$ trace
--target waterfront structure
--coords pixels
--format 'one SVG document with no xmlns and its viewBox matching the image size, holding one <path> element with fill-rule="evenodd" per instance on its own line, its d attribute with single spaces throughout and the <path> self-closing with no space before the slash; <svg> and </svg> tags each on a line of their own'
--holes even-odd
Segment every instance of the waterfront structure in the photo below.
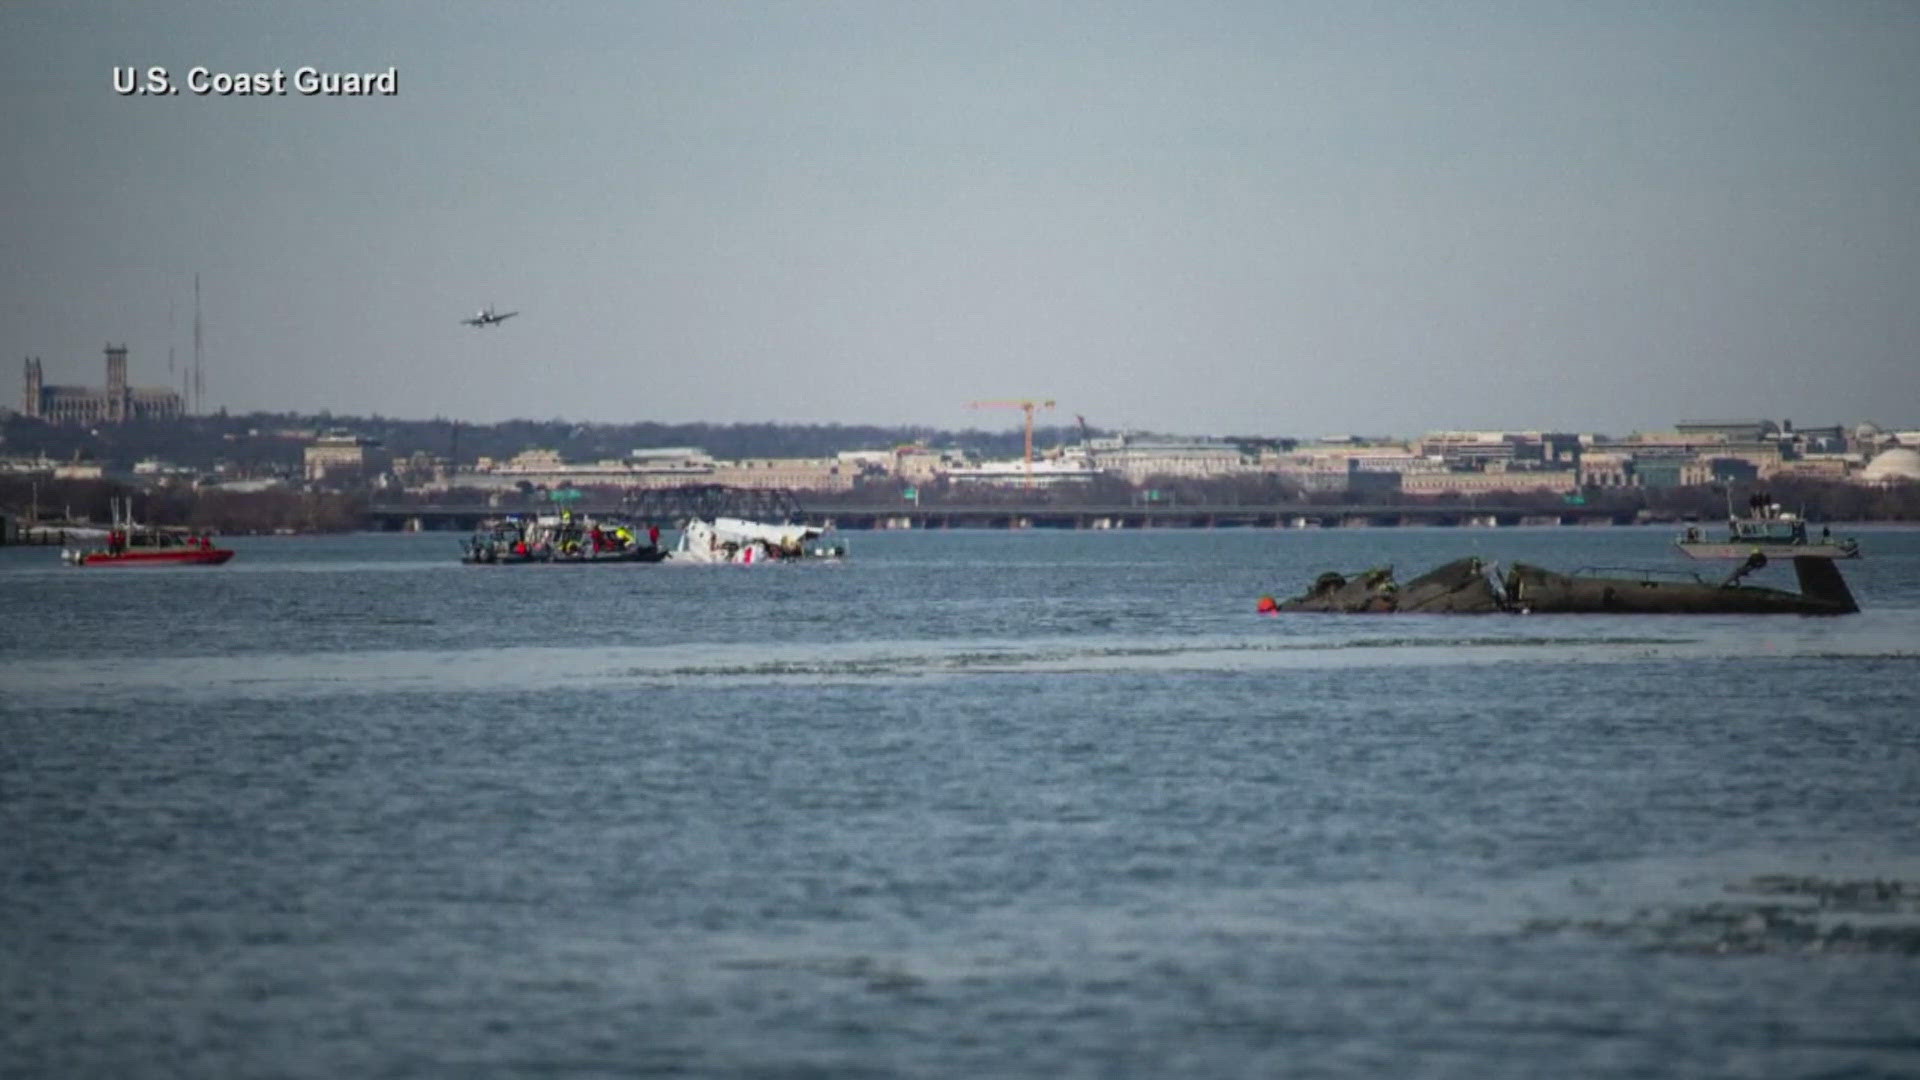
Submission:
<svg viewBox="0 0 1920 1080">
<path fill-rule="evenodd" d="M 708 482 L 730 487 L 760 490 L 797 490 L 835 492 L 851 490 L 860 473 L 860 468 L 833 458 L 804 458 L 796 459 L 763 458 L 747 459 L 716 465 Z"/>
<path fill-rule="evenodd" d="M 1790 460 L 1784 460 L 1774 472 L 1774 476 L 1827 481 L 1845 481 L 1861 468 L 1863 461 L 1859 454 L 1820 453 L 1816 454 L 1804 454 Z"/>
<path fill-rule="evenodd" d="M 1401 475 L 1449 472 L 1449 463 L 1439 455 L 1381 448 L 1367 448 L 1343 456 L 1349 473 L 1365 472 L 1390 473 Z"/>
<path fill-rule="evenodd" d="M 718 463 L 706 451 L 693 447 L 662 447 L 658 448 L 637 448 L 630 451 L 625 463 L 629 469 L 652 475 L 685 476 L 691 483 L 707 478 Z M 551 460 L 558 461 L 558 455 L 550 451 L 539 451 L 551 456 Z"/>
<path fill-rule="evenodd" d="M 190 467 L 177 465 L 156 457 L 147 457 L 133 464 L 131 472 L 136 481 L 144 483 L 152 483 L 170 480 L 191 480 L 197 475 L 197 471 Z"/>
<path fill-rule="evenodd" d="M 1482 471 L 1455 471 L 1404 475 L 1400 477 L 1400 492 L 1410 495 L 1460 495 L 1515 494 L 1544 492 L 1561 495 L 1573 494 L 1580 489 L 1579 474 L 1572 468 L 1538 469 L 1518 469 L 1491 465 Z"/>
<path fill-rule="evenodd" d="M 1157 478 L 1207 478 L 1249 473 L 1257 470 L 1257 457 L 1251 456 L 1237 443 L 1215 439 L 1185 439 L 1122 435 L 1091 439 L 1085 443 L 1085 452 L 1097 470 L 1112 474 L 1136 484 Z"/>
<path fill-rule="evenodd" d="M 1369 498 L 1395 493 L 1420 496 L 1510 494 L 1546 491 L 1563 495 L 1578 490 L 1581 480 L 1576 463 L 1581 459 L 1578 437 L 1534 432 L 1458 431 L 1431 433 L 1414 443 L 1344 439 L 1304 445 L 1287 452 L 1261 455 L 1260 470 L 1294 484 L 1308 492 L 1343 492 Z"/>
<path fill-rule="evenodd" d="M 1889 446 L 1899 441 L 1874 429 L 1835 426 L 1801 430 L 1767 421 L 1688 422 L 1688 433 L 1636 434 L 1623 438 L 1536 431 L 1437 431 L 1413 441 L 1334 436 L 1316 442 L 1125 435 L 1086 439 L 1026 461 L 984 461 L 966 452 L 916 443 L 809 458 L 717 459 L 698 447 L 637 448 L 621 458 L 569 462 L 555 449 L 531 448 L 504 459 L 485 457 L 458 469 L 425 453 L 394 465 L 396 478 L 412 491 L 594 488 L 651 491 L 702 485 L 762 491 L 847 492 L 866 482 L 885 480 L 916 497 L 921 485 L 1086 485 L 1103 478 L 1144 488 L 1169 479 L 1213 480 L 1262 475 L 1310 493 L 1347 493 L 1360 497 L 1574 493 L 1582 489 L 1676 488 L 1719 482 L 1762 481 L 1780 475 L 1857 481 L 1866 457 L 1861 432 Z M 309 476 L 335 467 L 315 461 L 319 447 L 310 455 Z M 370 471 L 362 461 L 340 461 L 345 471 Z M 1830 449 L 1845 440 L 1852 449 Z"/>
<path fill-rule="evenodd" d="M 1633 476 L 1636 486 L 1648 488 L 1668 488 L 1704 485 L 1712 481 L 1712 467 L 1709 460 L 1693 455 L 1646 454 L 1633 457 Z"/>
<path fill-rule="evenodd" d="M 1771 421 L 1729 422 L 1689 422 L 1688 430 L 1665 433 L 1635 433 L 1622 440 L 1583 436 L 1582 460 L 1595 455 L 1618 455 L 1631 461 L 1630 472 L 1637 475 L 1644 465 L 1650 465 L 1661 481 L 1671 474 L 1680 484 L 1726 481 L 1766 480 L 1778 472 L 1791 450 L 1780 437 L 1733 441 L 1728 434 L 1745 435 L 1758 428 L 1772 428 Z M 1630 482 L 1625 486 L 1671 486 L 1656 482 Z"/>
<path fill-rule="evenodd" d="M 1444 431 L 1427 433 L 1418 443 L 1418 450 L 1425 455 L 1430 455 L 1450 465 L 1480 468 L 1492 462 L 1509 462 L 1516 458 L 1520 440 L 1504 431 Z"/>
<path fill-rule="evenodd" d="M 1592 451 L 1582 455 L 1582 460 L 1578 472 L 1580 484 L 1587 487 L 1625 487 L 1636 486 L 1635 468 L 1636 460 L 1632 454 L 1603 451 Z"/>
<path fill-rule="evenodd" d="M 459 488 L 514 488 L 523 484 L 537 488 L 644 488 L 685 484 L 708 484 L 716 461 L 700 450 L 673 447 L 666 450 L 638 450 L 627 457 L 604 457 L 598 461 L 566 461 L 559 451 L 534 447 L 500 461 L 487 456 L 475 460 L 472 469 L 458 470 L 450 484 Z"/>
<path fill-rule="evenodd" d="M 948 474 L 952 468 L 966 466 L 968 462 L 953 451 L 934 450 L 920 445 L 904 445 L 896 448 L 891 455 L 891 474 L 906 482 L 915 484 L 935 481 Z"/>
<path fill-rule="evenodd" d="M 380 441 L 344 432 L 332 432 L 318 437 L 304 449 L 304 475 L 309 482 L 332 482 L 369 480 L 386 470 L 389 464 Z"/>
<path fill-rule="evenodd" d="M 1420 453 L 1441 460 L 1448 468 L 1478 470 L 1496 463 L 1517 463 L 1525 467 L 1543 467 L 1556 468 L 1577 467 L 1584 448 L 1582 438 L 1576 434 L 1529 431 L 1444 431 L 1430 432 L 1417 441 L 1416 448 Z"/>
<path fill-rule="evenodd" d="M 46 384 L 42 360 L 36 356 L 25 360 L 22 412 L 25 416 L 59 424 L 119 424 L 134 420 L 171 419 L 185 414 L 180 394 L 169 388 L 133 387 L 128 384 L 126 345 L 106 345 L 106 386 L 92 387 Z"/>
<path fill-rule="evenodd" d="M 1759 419 L 1734 419 L 1730 420 L 1686 420 L 1676 424 L 1676 430 L 1680 436 L 1702 441 L 1739 442 L 1757 442 L 1776 439 L 1781 436 L 1781 426 L 1769 420 Z"/>
<path fill-rule="evenodd" d="M 452 476 L 453 465 L 449 458 L 426 451 L 420 450 L 392 461 L 391 468 L 395 478 L 402 486 L 412 486 L 428 488 L 444 488 Z"/>
<path fill-rule="evenodd" d="M 687 450 L 684 456 L 619 459 L 612 458 L 591 462 L 566 462 L 558 451 L 544 448 L 526 449 L 503 461 L 484 456 L 477 459 L 470 473 L 456 478 L 462 486 L 514 486 L 525 483 L 538 487 L 628 485 L 645 475 L 664 473 L 686 478 L 687 483 L 702 480 L 711 473 L 712 459 L 702 452 Z"/>
<path fill-rule="evenodd" d="M 1355 475 L 1376 472 L 1404 473 L 1445 467 L 1436 461 L 1427 461 L 1407 444 L 1395 442 L 1371 442 L 1343 437 L 1297 445 L 1291 449 L 1268 448 L 1261 451 L 1254 462 L 1258 471 L 1293 484 L 1306 492 L 1344 492 L 1353 487 Z"/>
<path fill-rule="evenodd" d="M 1788 421 L 1786 439 L 1796 454 L 1806 456 L 1843 453 L 1849 449 L 1847 432 L 1843 425 L 1836 424 L 1815 428 L 1794 428 Z"/>
<path fill-rule="evenodd" d="M 0 475 L 41 476 L 51 476 L 58 465 L 56 461 L 39 452 L 31 455 L 20 454 L 0 455 Z"/>
<path fill-rule="evenodd" d="M 567 462 L 556 449 L 531 448 L 500 461 L 488 456 L 479 457 L 471 468 L 458 470 L 449 480 L 449 486 L 499 489 L 527 485 L 538 488 L 581 487 L 666 487 L 709 482 L 717 463 L 706 452 L 691 448 L 665 448 L 632 451 L 627 458 L 609 458 L 591 462 Z"/>
<path fill-rule="evenodd" d="M 945 478 L 956 484 L 985 484 L 1013 487 L 1054 487 L 1090 483 L 1102 475 L 1102 470 L 1085 457 L 1076 455 L 1037 459 L 1030 463 L 1022 459 L 980 462 L 976 464 L 949 466 L 944 473 Z"/>
<path fill-rule="evenodd" d="M 1905 482 L 1920 482 L 1920 451 L 1904 446 L 1894 446 L 1876 455 L 1861 472 L 1859 478 L 1862 483 L 1879 486 Z"/>
<path fill-rule="evenodd" d="M 860 477 L 885 471 L 858 452 L 827 458 L 759 458 L 720 462 L 696 447 L 636 449 L 623 459 L 604 459 L 593 462 L 567 462 L 556 450 L 540 448 L 525 450 L 503 461 L 481 456 L 470 470 L 459 471 L 445 486 L 499 489 L 527 484 L 536 487 L 615 487 L 625 489 L 662 489 L 701 484 L 761 490 L 843 491 L 851 489 Z"/>
</svg>

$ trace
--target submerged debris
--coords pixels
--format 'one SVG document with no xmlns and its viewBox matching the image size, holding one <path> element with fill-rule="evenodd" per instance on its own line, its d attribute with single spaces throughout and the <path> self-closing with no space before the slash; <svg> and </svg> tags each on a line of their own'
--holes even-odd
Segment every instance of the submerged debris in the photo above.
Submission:
<svg viewBox="0 0 1920 1080">
<path fill-rule="evenodd" d="M 1451 561 L 1402 585 L 1396 582 L 1391 567 L 1375 568 L 1350 576 L 1334 572 L 1321 573 L 1304 594 L 1282 601 L 1264 595 L 1258 604 L 1261 612 L 1493 614 L 1497 613 L 1774 614 L 1837 615 L 1857 612 L 1858 606 L 1830 558 L 1798 556 L 1791 559 L 1801 589 L 1798 593 L 1743 584 L 1742 577 L 1768 564 L 1758 553 L 1721 582 L 1704 581 L 1695 575 L 1642 571 L 1582 572 L 1563 574 L 1516 562 L 1504 575 L 1496 565 L 1471 557 Z"/>
<path fill-rule="evenodd" d="M 1815 877 L 1773 875 L 1758 877 L 1728 886 L 1728 891 L 1772 895 L 1804 896 L 1816 900 L 1820 906 L 1862 911 L 1920 912 L 1920 884 L 1880 879 L 1848 881 L 1831 881 Z"/>
<path fill-rule="evenodd" d="M 1536 920 L 1523 927 L 1529 933 L 1579 932 L 1627 940 L 1650 952 L 1714 956 L 1761 955 L 1880 954 L 1920 957 L 1920 883 L 1873 879 L 1838 881 L 1810 877 L 1766 876 L 1727 885 L 1726 892 L 1769 899 L 1719 901 L 1661 911 L 1643 910 L 1624 920 Z"/>
<path fill-rule="evenodd" d="M 1263 601 L 1262 610 L 1356 613 L 1375 612 L 1417 612 L 1488 613 L 1502 610 L 1501 593 L 1486 564 L 1474 557 L 1449 562 L 1403 585 L 1395 582 L 1392 567 L 1373 568 L 1348 577 L 1336 572 L 1322 573 L 1304 595 L 1268 606 Z"/>
</svg>

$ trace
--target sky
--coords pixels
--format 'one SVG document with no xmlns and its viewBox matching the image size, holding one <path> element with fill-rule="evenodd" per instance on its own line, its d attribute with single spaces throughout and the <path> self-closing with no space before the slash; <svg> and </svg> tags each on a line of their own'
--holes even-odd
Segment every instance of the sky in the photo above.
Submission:
<svg viewBox="0 0 1920 1080">
<path fill-rule="evenodd" d="M 195 274 L 201 279 L 206 407 L 423 418 L 824 423 L 1012 428 L 1019 411 L 969 407 L 976 400 L 1054 400 L 1036 422 L 1199 435 L 1417 434 L 1442 428 L 1661 431 L 1684 419 L 1746 417 L 1920 427 L 1920 4 L 1906 2 L 1382 3 L 753 2 L 15 3 L 0 12 L 0 358 L 42 357 L 48 382 L 101 385 L 105 343 L 126 343 L 135 385 L 178 385 L 191 354 Z M 120 95 L 115 68 L 286 73 L 283 95 Z M 397 74 L 395 96 L 302 96 L 289 84 L 297 68 Z M 522 314 L 497 328 L 460 325 L 486 304 Z"/>
</svg>

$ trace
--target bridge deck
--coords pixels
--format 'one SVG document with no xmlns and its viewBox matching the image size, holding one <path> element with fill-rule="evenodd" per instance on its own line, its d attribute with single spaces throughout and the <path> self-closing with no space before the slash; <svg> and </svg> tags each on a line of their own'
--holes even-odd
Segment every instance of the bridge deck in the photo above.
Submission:
<svg viewBox="0 0 1920 1080">
<path fill-rule="evenodd" d="M 1141 506 L 1124 504 L 1080 506 L 955 504 L 889 507 L 810 507 L 798 511 L 798 520 L 846 529 L 1030 528 L 1146 528 L 1403 526 L 1633 524 L 1633 512 L 1578 506 L 1556 508 L 1410 504 Z M 366 508 L 366 526 L 375 529 L 466 529 L 485 519 L 515 513 L 552 512 L 553 506 L 491 507 L 474 505 L 375 503 Z M 577 515 L 635 515 L 635 509 L 615 501 L 581 501 L 570 506 Z M 661 514 L 659 524 L 672 524 Z"/>
</svg>

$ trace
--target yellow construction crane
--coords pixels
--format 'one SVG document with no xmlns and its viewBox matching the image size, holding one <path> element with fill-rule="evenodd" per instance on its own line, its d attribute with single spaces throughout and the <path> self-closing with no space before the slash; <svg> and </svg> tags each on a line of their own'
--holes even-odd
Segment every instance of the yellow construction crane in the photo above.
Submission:
<svg viewBox="0 0 1920 1080">
<path fill-rule="evenodd" d="M 1018 399 L 975 401 L 968 403 L 971 408 L 1018 408 L 1025 412 L 1025 451 L 1024 456 L 1026 472 L 1025 486 L 1032 487 L 1033 439 L 1033 418 L 1035 409 L 1052 409 L 1056 403 L 1052 400 Z"/>
</svg>

